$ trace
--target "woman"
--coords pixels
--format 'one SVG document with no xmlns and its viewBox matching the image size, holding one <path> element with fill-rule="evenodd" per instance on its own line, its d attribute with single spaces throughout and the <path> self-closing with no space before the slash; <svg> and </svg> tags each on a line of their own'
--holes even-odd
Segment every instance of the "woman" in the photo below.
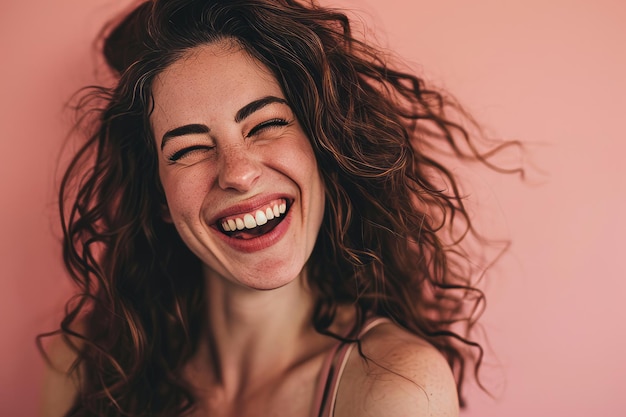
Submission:
<svg viewBox="0 0 626 417">
<path fill-rule="evenodd" d="M 462 128 L 444 116 L 444 109 L 461 110 L 414 76 L 393 69 L 381 53 L 351 36 L 349 20 L 341 12 L 291 0 L 154 0 L 140 3 L 105 35 L 104 55 L 117 80 L 113 88 L 93 88 L 78 106 L 95 129 L 69 165 L 61 187 L 65 264 L 81 291 L 69 304 L 59 332 L 63 337 L 46 349 L 52 366 L 47 378 L 43 408 L 46 416 L 351 416 L 458 415 L 459 397 L 468 366 L 478 368 L 482 354 L 480 346 L 466 338 L 483 295 L 470 286 L 472 275 L 456 237 L 473 231 L 452 174 L 432 154 L 445 143 L 459 158 L 486 161 Z"/>
</svg>

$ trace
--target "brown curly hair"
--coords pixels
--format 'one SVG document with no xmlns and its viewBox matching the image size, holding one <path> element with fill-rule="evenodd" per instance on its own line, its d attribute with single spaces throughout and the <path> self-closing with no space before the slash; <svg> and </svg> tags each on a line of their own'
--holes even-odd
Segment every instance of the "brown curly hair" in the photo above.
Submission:
<svg viewBox="0 0 626 417">
<path fill-rule="evenodd" d="M 59 331 L 77 352 L 76 366 L 83 370 L 78 398 L 67 416 L 177 416 L 192 408 L 195 401 L 180 374 L 198 344 L 205 303 L 199 260 L 186 248 L 173 227 L 161 217 L 165 200 L 158 176 L 156 152 L 148 119 L 152 109 L 151 84 L 154 77 L 192 48 L 224 39 L 235 40 L 252 56 L 267 67 L 280 83 L 288 102 L 313 145 L 326 192 L 325 215 L 315 248 L 306 268 L 317 303 L 311 322 L 318 332 L 332 335 L 329 330 L 339 304 L 352 304 L 358 309 L 357 328 L 371 315 L 384 316 L 434 345 L 446 358 L 455 375 L 460 395 L 468 367 L 477 373 L 482 357 L 482 347 L 468 338 L 485 298 L 472 284 L 474 274 L 460 244 L 466 235 L 474 231 L 454 174 L 435 156 L 442 147 L 451 150 L 457 159 L 479 161 L 489 165 L 488 156 L 511 143 L 507 142 L 481 153 L 465 128 L 448 116 L 451 112 L 472 125 L 472 120 L 447 94 L 428 88 L 421 79 L 392 65 L 390 57 L 353 36 L 349 18 L 340 11 L 294 0 L 152 0 L 141 3 L 103 33 L 103 54 L 117 81 L 113 87 L 92 87 L 84 91 L 78 104 L 83 120 L 95 126 L 67 168 L 60 188 L 60 207 L 64 236 L 64 261 L 79 290 L 68 306 Z M 76 321 L 85 321 L 85 331 L 76 331 Z"/>
</svg>

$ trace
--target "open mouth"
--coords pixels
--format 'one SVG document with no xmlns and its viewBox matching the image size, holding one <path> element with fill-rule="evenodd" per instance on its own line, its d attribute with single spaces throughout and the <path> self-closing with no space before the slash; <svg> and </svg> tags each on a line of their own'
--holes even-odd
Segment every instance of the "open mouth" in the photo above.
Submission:
<svg viewBox="0 0 626 417">
<path fill-rule="evenodd" d="M 243 240 L 252 239 L 268 233 L 284 220 L 291 206 L 291 202 L 284 199 L 277 199 L 258 209 L 252 212 L 240 214 L 223 218 L 218 221 L 216 226 L 219 231 L 230 237 Z"/>
</svg>

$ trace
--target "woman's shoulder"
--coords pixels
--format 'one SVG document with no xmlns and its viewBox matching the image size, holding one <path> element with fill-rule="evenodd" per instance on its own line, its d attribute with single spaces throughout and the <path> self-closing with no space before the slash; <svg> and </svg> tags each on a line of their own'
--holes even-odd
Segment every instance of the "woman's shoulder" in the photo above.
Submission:
<svg viewBox="0 0 626 417">
<path fill-rule="evenodd" d="M 334 413 L 335 417 L 364 415 L 373 416 L 409 415 L 449 417 L 458 416 L 459 411 L 455 379 L 446 360 L 438 350 L 421 338 L 388 321 L 382 321 L 364 334 L 361 340 L 361 350 L 367 359 L 359 355 L 358 349 L 353 349 L 347 362 L 340 384 Z"/>
<path fill-rule="evenodd" d="M 43 374 L 43 381 L 40 399 L 40 415 L 43 417 L 59 417 L 65 415 L 72 405 L 78 392 L 79 382 L 79 370 L 74 365 L 77 358 L 77 352 L 62 335 L 58 334 L 48 338 L 45 342 L 44 348 L 46 359 L 46 365 Z M 70 340 L 78 347 L 80 346 L 80 341 L 74 338 Z"/>
</svg>

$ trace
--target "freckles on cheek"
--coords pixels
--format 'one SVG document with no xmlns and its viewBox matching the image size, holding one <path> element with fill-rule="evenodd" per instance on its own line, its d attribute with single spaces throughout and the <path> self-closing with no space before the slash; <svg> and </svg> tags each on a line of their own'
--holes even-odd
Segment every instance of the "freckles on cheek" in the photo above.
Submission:
<svg viewBox="0 0 626 417">
<path fill-rule="evenodd" d="M 187 182 L 177 182 L 168 185 L 165 189 L 165 193 L 172 216 L 183 221 L 196 221 L 201 217 L 203 210 L 203 206 L 206 195 L 205 189 L 200 189 L 196 186 Z"/>
</svg>

